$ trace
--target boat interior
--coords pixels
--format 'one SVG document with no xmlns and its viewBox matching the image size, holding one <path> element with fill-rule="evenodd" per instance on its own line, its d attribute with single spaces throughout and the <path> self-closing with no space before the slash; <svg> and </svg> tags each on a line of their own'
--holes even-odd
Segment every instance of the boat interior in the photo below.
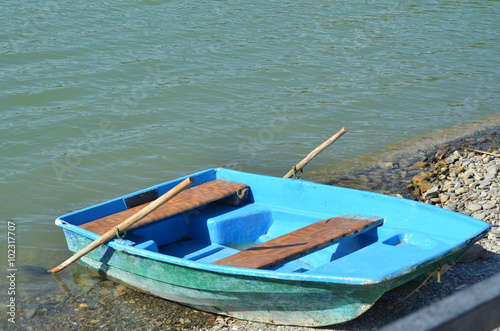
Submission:
<svg viewBox="0 0 500 331">
<path fill-rule="evenodd" d="M 204 183 L 183 192 L 166 204 L 170 210 L 160 210 L 143 224 L 127 231 L 122 243 L 139 249 L 202 263 L 222 265 L 244 268 L 265 269 L 288 273 L 308 273 L 320 275 L 335 275 L 339 277 L 385 277 L 413 264 L 417 264 L 433 255 L 449 250 L 450 244 L 411 230 L 386 226 L 382 217 L 349 213 L 338 215 L 329 215 L 274 206 L 254 201 L 251 191 L 248 187 L 237 186 L 221 195 L 216 184 L 201 195 Z M 148 200 L 154 199 L 154 194 L 143 192 L 140 197 L 136 196 L 126 210 L 79 225 L 88 230 L 106 227 L 103 231 L 113 226 L 106 222 L 117 224 L 130 214 L 127 210 L 144 207 Z M 195 196 L 203 198 L 192 203 Z"/>
</svg>

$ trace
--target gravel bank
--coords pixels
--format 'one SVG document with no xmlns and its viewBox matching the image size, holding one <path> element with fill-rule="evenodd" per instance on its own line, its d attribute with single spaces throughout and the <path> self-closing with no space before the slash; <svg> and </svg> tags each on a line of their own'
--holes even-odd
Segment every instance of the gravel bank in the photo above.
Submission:
<svg viewBox="0 0 500 331">
<path fill-rule="evenodd" d="M 500 157 L 468 151 L 454 146 L 462 146 L 500 154 L 500 130 L 489 130 L 477 135 L 439 146 L 417 158 L 413 155 L 382 162 L 370 169 L 331 180 L 331 184 L 353 187 L 420 200 L 481 219 L 492 225 L 492 231 L 476 246 L 474 252 L 443 275 L 441 284 L 433 281 L 418 290 L 407 298 L 409 290 L 395 290 L 386 294 L 367 312 L 355 320 L 334 326 L 314 329 L 310 328 L 273 325 L 243 321 L 202 312 L 134 291 L 110 281 L 88 273 L 80 266 L 69 267 L 72 281 L 64 281 L 49 275 L 46 281 L 58 281 L 60 291 L 39 297 L 25 296 L 18 297 L 18 315 L 15 326 L 3 320 L 3 329 L 12 330 L 226 330 L 274 331 L 323 330 L 374 330 L 497 273 L 500 269 Z"/>
</svg>

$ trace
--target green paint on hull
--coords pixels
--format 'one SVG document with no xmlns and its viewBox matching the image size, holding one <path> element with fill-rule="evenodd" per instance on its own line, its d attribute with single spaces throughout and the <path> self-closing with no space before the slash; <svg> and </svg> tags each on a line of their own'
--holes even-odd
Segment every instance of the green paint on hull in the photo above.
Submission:
<svg viewBox="0 0 500 331">
<path fill-rule="evenodd" d="M 164 262 L 115 250 L 105 244 L 80 260 L 82 264 L 109 278 L 125 284 L 140 291 L 204 311 L 235 317 L 241 319 L 277 324 L 309 326 L 323 326 L 346 322 L 359 316 L 367 310 L 386 292 L 416 278 L 425 278 L 438 267 L 447 264 L 451 265 L 462 255 L 465 249 L 456 252 L 436 263 L 430 263 L 402 276 L 379 283 L 364 285 L 341 284 L 328 282 L 311 282 L 247 276 L 208 271 Z M 86 246 L 91 240 L 65 230 L 70 249 L 75 252 Z"/>
</svg>

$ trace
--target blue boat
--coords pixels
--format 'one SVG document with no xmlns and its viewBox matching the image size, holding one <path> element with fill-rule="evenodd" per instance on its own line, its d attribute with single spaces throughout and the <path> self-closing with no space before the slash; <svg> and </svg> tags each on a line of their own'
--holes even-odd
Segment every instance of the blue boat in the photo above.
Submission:
<svg viewBox="0 0 500 331">
<path fill-rule="evenodd" d="M 158 209 L 115 238 L 81 258 L 80 263 L 107 277 L 144 292 L 204 311 L 248 320 L 287 325 L 322 326 L 345 322 L 363 314 L 386 292 L 411 281 L 421 281 L 444 272 L 464 254 L 468 248 L 487 233 L 490 225 L 476 219 L 427 204 L 395 197 L 294 179 L 270 177 L 218 168 L 202 171 L 59 217 L 55 223 L 63 229 L 70 251 L 77 252 L 186 178 L 193 177 L 194 184 Z"/>
</svg>

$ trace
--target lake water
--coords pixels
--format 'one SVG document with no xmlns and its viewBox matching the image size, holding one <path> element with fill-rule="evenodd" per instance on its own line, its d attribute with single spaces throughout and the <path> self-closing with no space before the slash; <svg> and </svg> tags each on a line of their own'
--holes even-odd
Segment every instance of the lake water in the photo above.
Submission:
<svg viewBox="0 0 500 331">
<path fill-rule="evenodd" d="M 392 150 L 402 141 L 416 140 L 456 126 L 462 131 L 477 123 L 496 121 L 499 113 L 500 5 L 499 1 L 370 1 L 291 1 L 285 0 L 223 1 L 135 1 L 105 0 L 97 2 L 4 0 L 0 17 L 0 121 L 2 237 L 1 264 L 8 262 L 6 235 L 10 221 L 16 242 L 17 293 L 29 296 L 45 293 L 57 286 L 52 278 L 34 277 L 22 266 L 54 267 L 69 256 L 61 230 L 53 225 L 56 216 L 196 171 L 219 166 L 281 177 L 306 154 L 345 125 L 351 130 L 310 164 L 305 170 L 320 173 L 335 166 L 344 169 L 364 155 Z M 8 283 L 6 277 L 1 278 L 2 285 Z M 62 279 L 73 280 L 65 273 Z"/>
</svg>

